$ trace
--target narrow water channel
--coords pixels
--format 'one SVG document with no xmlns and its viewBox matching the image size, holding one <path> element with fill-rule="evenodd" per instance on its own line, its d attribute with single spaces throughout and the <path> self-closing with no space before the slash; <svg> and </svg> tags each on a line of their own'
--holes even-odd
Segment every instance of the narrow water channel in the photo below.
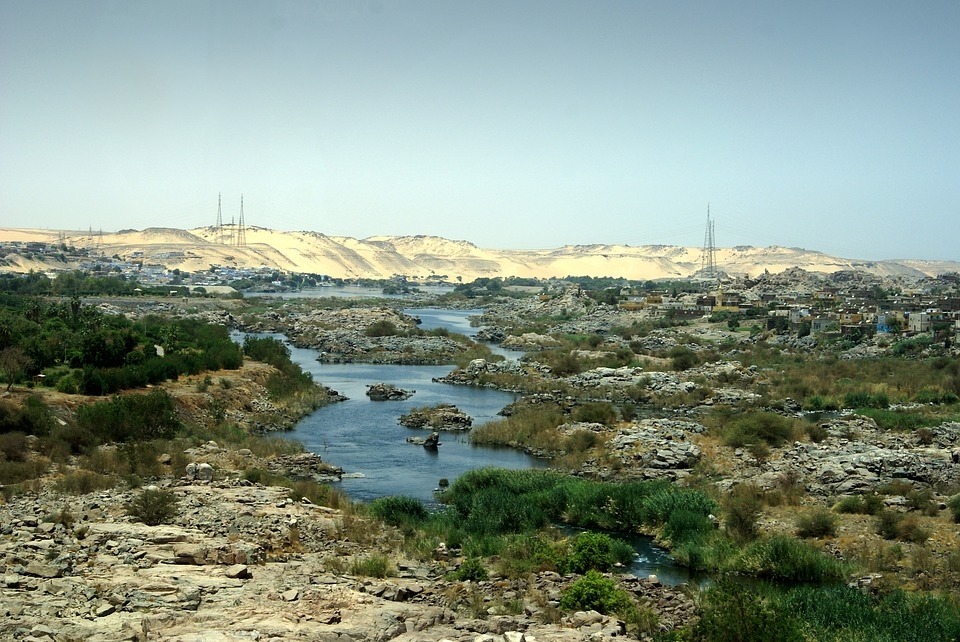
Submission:
<svg viewBox="0 0 960 642">
<path fill-rule="evenodd" d="M 406 442 L 406 436 L 425 436 L 431 431 L 410 429 L 398 424 L 399 417 L 413 408 L 450 402 L 472 417 L 474 427 L 495 419 L 499 410 L 516 399 L 513 394 L 497 390 L 435 383 L 432 379 L 449 373 L 450 366 L 407 366 L 368 364 L 330 364 L 317 361 L 317 351 L 290 346 L 292 359 L 319 382 L 347 396 L 349 400 L 321 408 L 299 422 L 295 429 L 285 435 L 304 444 L 307 450 L 320 454 L 325 461 L 343 468 L 347 474 L 338 486 L 353 499 L 368 502 L 387 495 L 404 495 L 418 498 L 429 504 L 434 502 L 434 493 L 443 478 L 451 482 L 467 470 L 487 466 L 522 469 L 546 467 L 546 463 L 513 449 L 470 445 L 468 433 L 442 432 L 440 448 L 434 452 Z M 676 584 L 691 580 L 689 571 L 674 565 L 667 552 L 653 545 L 649 538 L 630 537 L 638 556 L 629 571 L 639 576 L 655 574 L 665 583 Z M 421 319 L 423 330 L 441 327 L 470 336 L 476 334 L 467 318 L 480 310 L 451 310 L 417 309 L 404 311 Z M 416 392 L 409 400 L 372 402 L 365 394 L 368 384 L 387 383 Z M 519 354 L 503 351 L 506 356 L 516 358 Z"/>
</svg>

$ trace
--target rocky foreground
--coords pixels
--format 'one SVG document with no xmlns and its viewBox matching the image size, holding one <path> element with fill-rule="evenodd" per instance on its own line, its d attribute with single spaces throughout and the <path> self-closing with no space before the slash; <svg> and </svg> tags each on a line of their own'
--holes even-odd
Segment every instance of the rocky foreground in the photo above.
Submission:
<svg viewBox="0 0 960 642">
<path fill-rule="evenodd" d="M 177 515 L 170 524 L 148 526 L 127 515 L 126 506 L 141 490 L 110 490 L 69 497 L 51 491 L 19 496 L 0 508 L 0 638 L 24 640 L 166 640 L 170 641 L 261 640 L 385 641 L 442 640 L 470 641 L 595 640 L 623 636 L 624 623 L 593 612 L 562 615 L 558 608 L 561 590 L 575 578 L 545 572 L 516 582 L 495 578 L 476 584 L 445 579 L 461 563 L 456 551 L 438 551 L 431 562 L 410 561 L 390 542 L 397 539 L 349 513 L 291 498 L 289 489 L 254 484 L 218 467 L 228 460 L 253 457 L 249 452 L 227 452 L 210 443 L 201 457 L 214 464 L 154 481 L 159 488 L 172 492 L 179 499 Z M 693 602 L 682 589 L 664 586 L 654 579 L 622 576 L 622 584 L 659 615 L 661 626 L 671 628 L 693 616 Z M 387 553 L 387 578 L 374 578 L 350 573 L 356 564 Z"/>
</svg>

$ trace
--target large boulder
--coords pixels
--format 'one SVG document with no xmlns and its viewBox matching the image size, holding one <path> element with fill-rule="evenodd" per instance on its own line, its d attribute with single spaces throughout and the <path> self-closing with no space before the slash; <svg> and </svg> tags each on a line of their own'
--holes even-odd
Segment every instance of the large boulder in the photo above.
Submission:
<svg viewBox="0 0 960 642">
<path fill-rule="evenodd" d="M 460 431 L 467 430 L 472 426 L 472 418 L 451 404 L 439 404 L 432 407 L 418 408 L 414 409 L 400 417 L 399 423 L 410 428 L 431 428 L 435 430 Z"/>
<path fill-rule="evenodd" d="M 412 390 L 405 390 L 397 387 L 391 384 L 386 384 L 382 383 L 371 384 L 367 386 L 366 394 L 372 401 L 404 400 L 412 396 L 416 392 Z"/>
</svg>

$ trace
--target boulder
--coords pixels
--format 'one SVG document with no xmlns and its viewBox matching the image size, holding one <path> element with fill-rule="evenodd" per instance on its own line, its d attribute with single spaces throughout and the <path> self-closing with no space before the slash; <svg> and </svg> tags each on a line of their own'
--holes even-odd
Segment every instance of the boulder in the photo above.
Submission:
<svg viewBox="0 0 960 642">
<path fill-rule="evenodd" d="M 415 409 L 401 416 L 399 420 L 400 424 L 410 428 L 431 428 L 435 430 L 460 431 L 469 429 L 472 424 L 472 418 L 451 404 L 439 404 L 432 407 Z"/>
<path fill-rule="evenodd" d="M 403 400 L 408 399 L 416 392 L 412 390 L 405 390 L 397 387 L 391 384 L 381 383 L 367 385 L 366 395 L 373 401 L 386 401 Z"/>
</svg>

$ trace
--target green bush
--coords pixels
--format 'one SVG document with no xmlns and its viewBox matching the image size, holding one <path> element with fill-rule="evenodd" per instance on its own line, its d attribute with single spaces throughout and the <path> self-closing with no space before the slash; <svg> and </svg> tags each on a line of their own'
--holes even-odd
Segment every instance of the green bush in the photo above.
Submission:
<svg viewBox="0 0 960 642">
<path fill-rule="evenodd" d="M 939 510 L 938 503 L 934 501 L 932 491 L 928 489 L 918 489 L 907 492 L 908 509 L 917 511 L 926 516 L 933 517 L 939 514 Z"/>
<path fill-rule="evenodd" d="M 392 321 L 385 319 L 372 323 L 365 331 L 365 335 L 369 337 L 380 337 L 395 336 L 399 334 L 399 332 L 396 326 Z"/>
<path fill-rule="evenodd" d="M 817 538 L 821 537 L 832 536 L 836 534 L 836 521 L 835 517 L 831 512 L 821 509 L 815 509 L 799 516 L 796 521 L 797 529 L 797 536 L 804 538 Z"/>
<path fill-rule="evenodd" d="M 948 508 L 951 512 L 952 519 L 956 523 L 960 523 L 960 494 L 952 496 L 947 503 Z"/>
<path fill-rule="evenodd" d="M 898 540 L 920 544 L 926 542 L 931 535 L 931 531 L 922 525 L 919 519 L 916 515 L 911 514 L 903 517 L 898 523 L 896 529 L 896 536 Z"/>
<path fill-rule="evenodd" d="M 463 581 L 483 581 L 488 579 L 488 573 L 486 569 L 478 558 L 472 557 L 464 561 L 453 575 L 456 580 Z"/>
<path fill-rule="evenodd" d="M 457 478 L 441 496 L 441 500 L 450 506 L 457 528 L 468 534 L 493 534 L 518 533 L 554 522 L 607 531 L 637 531 L 641 526 L 660 527 L 675 510 L 684 509 L 704 516 L 718 512 L 716 503 L 701 491 L 682 488 L 665 481 L 647 481 L 615 484 L 565 476 L 553 471 L 481 468 L 469 471 Z"/>
<path fill-rule="evenodd" d="M 507 577 L 514 578 L 525 577 L 531 573 L 535 573 L 543 571 L 561 571 L 568 552 L 567 541 L 557 536 L 553 531 L 542 531 L 544 532 L 526 533 L 510 537 L 500 554 L 500 562 L 498 566 L 501 574 Z"/>
<path fill-rule="evenodd" d="M 727 497 L 724 506 L 724 525 L 729 536 L 739 543 L 745 543 L 754 539 L 758 534 L 757 521 L 760 515 L 763 505 L 761 493 L 754 485 L 744 483 L 735 486 Z"/>
<path fill-rule="evenodd" d="M 172 399 L 166 391 L 157 389 L 145 394 L 131 394 L 113 397 L 110 401 L 100 402 L 80 407 L 76 414 L 77 426 L 100 442 L 122 442 L 172 438 L 182 426 L 177 418 Z"/>
<path fill-rule="evenodd" d="M 353 561 L 350 568 L 351 575 L 371 577 L 382 578 L 387 576 L 389 568 L 389 562 L 386 557 L 379 555 L 371 555 L 371 556 L 355 559 Z"/>
<path fill-rule="evenodd" d="M 409 526 L 416 526 L 422 523 L 429 517 L 429 513 L 421 501 L 415 498 L 406 496 L 388 496 L 374 500 L 369 506 L 370 514 L 385 523 L 396 527 Z"/>
<path fill-rule="evenodd" d="M 804 401 L 803 406 L 805 410 L 817 412 L 828 411 L 834 411 L 839 410 L 839 404 L 829 397 L 821 395 L 811 395 Z"/>
<path fill-rule="evenodd" d="M 960 610 L 953 596 L 895 590 L 875 596 L 855 588 L 843 586 L 800 586 L 783 593 L 776 602 L 778 612 L 791 615 L 805 623 L 810 640 L 890 642 L 954 642 L 960 638 Z"/>
<path fill-rule="evenodd" d="M 727 445 L 733 447 L 741 447 L 752 444 L 764 444 L 774 447 L 778 447 L 794 439 L 795 431 L 795 422 L 785 417 L 773 413 L 763 412 L 755 412 L 742 415 L 724 428 L 722 432 L 723 441 Z"/>
<path fill-rule="evenodd" d="M 754 542 L 745 549 L 740 563 L 742 568 L 757 577 L 797 582 L 827 582 L 841 580 L 845 574 L 845 568 L 839 561 L 822 553 L 819 549 L 806 542 L 785 536 L 776 535 Z"/>
<path fill-rule="evenodd" d="M 843 404 L 845 408 L 857 409 L 858 408 L 871 408 L 884 409 L 889 406 L 889 399 L 887 395 L 883 393 L 873 394 L 863 391 L 848 392 L 845 396 Z"/>
<path fill-rule="evenodd" d="M 883 408 L 862 408 L 857 408 L 857 413 L 870 418 L 874 420 L 880 429 L 904 432 L 913 431 L 926 426 L 939 425 L 941 420 L 925 416 L 918 413 L 906 411 L 896 411 Z"/>
<path fill-rule="evenodd" d="M 659 536 L 675 545 L 689 541 L 699 541 L 716 530 L 715 526 L 708 516 L 698 512 L 685 509 L 679 509 L 672 512 L 663 526 Z"/>
<path fill-rule="evenodd" d="M 171 522 L 178 512 L 178 499 L 173 493 L 160 489 L 145 489 L 127 505 L 127 514 L 149 526 L 153 526 Z"/>
<path fill-rule="evenodd" d="M 926 404 L 952 404 L 958 402 L 958 395 L 952 392 L 946 392 L 938 388 L 925 388 L 914 394 L 914 402 Z"/>
<path fill-rule="evenodd" d="M 700 361 L 699 356 L 693 351 L 683 346 L 676 346 L 669 351 L 667 356 L 671 359 L 671 366 L 674 371 L 684 371 L 699 365 Z"/>
<path fill-rule="evenodd" d="M 617 562 L 623 563 L 623 559 L 618 559 L 615 555 L 614 540 L 606 534 L 586 531 L 578 534 L 572 544 L 572 550 L 565 564 L 566 572 L 571 573 L 582 574 L 591 569 L 603 572 L 610 571 Z"/>
<path fill-rule="evenodd" d="M 594 570 L 589 570 L 585 575 L 574 582 L 561 594 L 560 608 L 567 610 L 585 611 L 594 610 L 603 614 L 617 614 L 626 613 L 635 607 L 628 593 L 622 589 L 618 589 L 613 581 Z"/>
<path fill-rule="evenodd" d="M 933 338 L 928 335 L 922 335 L 899 341 L 893 344 L 891 351 L 893 355 L 898 356 L 915 355 L 921 352 L 932 344 Z"/>
<path fill-rule="evenodd" d="M 617 420 L 617 414 L 616 410 L 612 404 L 608 402 L 590 402 L 576 407 L 572 414 L 572 419 L 577 422 L 596 423 L 607 425 L 611 425 Z"/>
<path fill-rule="evenodd" d="M 700 616 L 693 630 L 693 641 L 702 642 L 803 642 L 807 639 L 802 632 L 802 624 L 790 612 L 779 609 L 758 591 L 726 579 L 722 579 L 706 591 L 700 611 Z"/>
<path fill-rule="evenodd" d="M 837 504 L 835 508 L 837 512 L 844 514 L 856 514 L 877 515 L 883 508 L 883 500 L 879 495 L 873 494 L 861 496 L 859 495 L 848 496 L 841 499 Z"/>
</svg>

